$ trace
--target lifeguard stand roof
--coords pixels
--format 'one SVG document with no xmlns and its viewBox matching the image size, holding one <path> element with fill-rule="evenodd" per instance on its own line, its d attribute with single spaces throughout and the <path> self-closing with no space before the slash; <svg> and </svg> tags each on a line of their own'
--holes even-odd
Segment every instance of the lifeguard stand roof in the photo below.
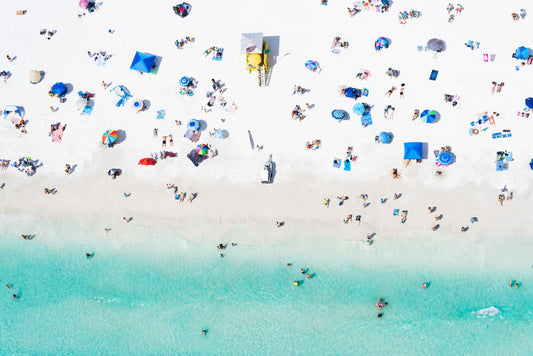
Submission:
<svg viewBox="0 0 533 356">
<path fill-rule="evenodd" d="M 241 40 L 241 53 L 262 53 L 263 45 L 263 33 L 242 33 Z"/>
</svg>

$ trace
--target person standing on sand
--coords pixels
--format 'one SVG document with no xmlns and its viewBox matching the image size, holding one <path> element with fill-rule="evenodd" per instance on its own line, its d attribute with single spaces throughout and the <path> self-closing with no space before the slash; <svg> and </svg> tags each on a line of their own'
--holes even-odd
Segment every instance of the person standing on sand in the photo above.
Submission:
<svg viewBox="0 0 533 356">
<path fill-rule="evenodd" d="M 107 83 L 106 85 L 105 81 L 102 81 L 101 85 L 102 85 L 104 90 L 108 89 L 107 88 Z"/>
<path fill-rule="evenodd" d="M 505 200 L 505 196 L 502 194 L 501 193 L 498 197 L 498 199 L 500 203 L 501 206 L 503 206 L 503 201 Z"/>
</svg>

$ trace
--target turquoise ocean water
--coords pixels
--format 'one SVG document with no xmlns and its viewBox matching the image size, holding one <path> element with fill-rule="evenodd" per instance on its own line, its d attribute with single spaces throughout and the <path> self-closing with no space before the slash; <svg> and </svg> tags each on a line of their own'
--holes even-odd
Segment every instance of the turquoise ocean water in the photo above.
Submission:
<svg viewBox="0 0 533 356">
<path fill-rule="evenodd" d="M 247 355 L 408 355 L 417 354 L 440 355 L 527 355 L 533 353 L 533 268 L 520 262 L 528 251 L 516 251 L 516 258 L 494 257 L 506 253 L 503 242 L 490 242 L 490 248 L 481 248 L 481 243 L 453 244 L 439 240 L 415 240 L 377 243 L 370 247 L 363 244 L 326 244 L 319 247 L 289 247 L 281 243 L 252 246 L 240 243 L 223 251 L 216 250 L 216 242 L 193 244 L 184 241 L 174 234 L 160 234 L 142 230 L 134 240 L 124 234 L 107 238 L 78 238 L 64 229 L 48 233 L 40 231 L 32 241 L 25 241 L 4 229 L 0 234 L 0 355 L 167 355 L 172 354 Z M 390 304 L 382 310 L 384 317 L 378 320 L 375 303 L 381 296 Z M 509 279 L 519 280 L 523 285 L 516 290 L 506 286 Z M 308 281 L 300 272 L 303 266 L 315 276 Z M 11 301 L 12 290 L 5 287 L 8 282 L 21 297 Z M 240 241 L 237 229 L 225 242 Z M 85 259 L 85 252 L 96 253 L 92 259 Z M 424 291 L 420 285 L 429 280 L 430 286 Z M 294 280 L 303 280 L 299 288 L 292 285 Z M 201 335 L 201 329 L 209 330 L 206 336 Z"/>
</svg>

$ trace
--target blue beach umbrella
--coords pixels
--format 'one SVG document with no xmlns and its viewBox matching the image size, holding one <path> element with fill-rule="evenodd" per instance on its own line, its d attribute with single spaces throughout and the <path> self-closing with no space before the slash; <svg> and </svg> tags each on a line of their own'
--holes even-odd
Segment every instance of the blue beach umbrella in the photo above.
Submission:
<svg viewBox="0 0 533 356">
<path fill-rule="evenodd" d="M 191 130 L 192 131 L 197 131 L 200 127 L 200 123 L 199 121 L 195 119 L 191 119 L 187 124 L 187 129 Z"/>
<path fill-rule="evenodd" d="M 61 95 L 66 92 L 66 88 L 65 84 L 61 82 L 57 82 L 52 86 L 52 90 L 53 94 L 57 95 Z"/>
<path fill-rule="evenodd" d="M 379 135 L 379 141 L 384 144 L 387 144 L 391 142 L 391 137 L 389 133 L 385 132 L 381 132 Z"/>
<path fill-rule="evenodd" d="M 515 52 L 515 57 L 518 59 L 523 60 L 527 60 L 531 54 L 531 50 L 528 48 L 524 46 L 522 46 L 518 48 L 517 49 Z"/>
<path fill-rule="evenodd" d="M 532 158 L 529 164 L 529 165 L 532 171 L 533 169 L 533 160 Z"/>
<path fill-rule="evenodd" d="M 431 123 L 435 121 L 436 117 L 436 113 L 432 110 L 424 110 L 421 114 L 421 121 L 427 123 Z"/>
<path fill-rule="evenodd" d="M 134 56 L 134 58 L 131 64 L 130 69 L 133 70 L 148 73 L 150 72 L 155 62 L 156 58 L 156 56 L 148 53 L 144 53 L 140 52 L 137 51 Z"/>
<path fill-rule="evenodd" d="M 180 79 L 179 83 L 181 86 L 185 86 L 189 85 L 190 81 L 190 78 L 186 76 L 184 76 Z"/>
<path fill-rule="evenodd" d="M 357 103 L 353 106 L 353 110 L 354 114 L 362 116 L 360 115 L 362 115 L 366 112 L 366 108 L 364 104 L 362 103 Z"/>
<path fill-rule="evenodd" d="M 343 110 L 339 110 L 337 109 L 332 111 L 332 117 L 337 120 L 343 120 L 346 116 L 346 112 Z"/>
<path fill-rule="evenodd" d="M 528 97 L 530 98 L 525 99 L 525 104 L 528 108 L 533 109 L 533 97 Z"/>
<path fill-rule="evenodd" d="M 384 48 L 388 48 L 390 44 L 390 40 L 389 39 L 384 37 L 380 37 L 375 43 L 375 48 L 376 50 L 380 50 Z"/>
<path fill-rule="evenodd" d="M 441 152 L 438 157 L 437 159 L 441 164 L 442 165 L 448 165 L 452 162 L 453 156 L 448 152 Z"/>
</svg>

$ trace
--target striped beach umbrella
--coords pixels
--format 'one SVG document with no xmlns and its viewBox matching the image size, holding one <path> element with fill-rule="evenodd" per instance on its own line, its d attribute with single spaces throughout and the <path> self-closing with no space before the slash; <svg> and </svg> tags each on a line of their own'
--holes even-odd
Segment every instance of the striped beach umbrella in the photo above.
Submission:
<svg viewBox="0 0 533 356">
<path fill-rule="evenodd" d="M 183 76 L 180 80 L 179 82 L 181 86 L 188 86 L 190 82 L 190 78 L 186 76 Z"/>
<path fill-rule="evenodd" d="M 118 136 L 118 132 L 115 130 L 107 130 L 102 136 L 102 142 L 105 144 L 111 144 L 117 140 Z"/>
<path fill-rule="evenodd" d="M 346 111 L 337 109 L 332 111 L 332 117 L 337 120 L 343 120 L 346 116 Z"/>
<path fill-rule="evenodd" d="M 208 146 L 204 144 L 201 144 L 197 146 L 196 151 L 199 155 L 206 155 L 208 153 L 209 149 L 209 147 Z"/>
<path fill-rule="evenodd" d="M 425 110 L 421 113 L 420 118 L 421 116 L 421 121 L 427 123 L 431 123 L 435 121 L 436 119 L 436 115 L 435 111 L 431 110 Z"/>
</svg>

